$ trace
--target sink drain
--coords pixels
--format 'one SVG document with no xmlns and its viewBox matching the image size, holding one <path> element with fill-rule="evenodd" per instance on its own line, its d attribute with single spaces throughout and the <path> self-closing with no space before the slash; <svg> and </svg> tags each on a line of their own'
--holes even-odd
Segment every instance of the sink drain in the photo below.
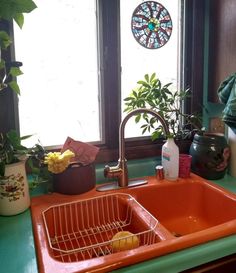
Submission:
<svg viewBox="0 0 236 273">
<path fill-rule="evenodd" d="M 176 232 L 172 232 L 172 235 L 176 237 L 181 237 L 183 235 L 181 234 Z"/>
</svg>

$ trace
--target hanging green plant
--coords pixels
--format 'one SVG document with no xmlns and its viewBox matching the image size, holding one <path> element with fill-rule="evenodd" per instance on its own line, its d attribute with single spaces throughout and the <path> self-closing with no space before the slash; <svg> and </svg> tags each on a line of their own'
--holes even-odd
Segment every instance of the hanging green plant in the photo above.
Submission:
<svg viewBox="0 0 236 273">
<path fill-rule="evenodd" d="M 24 13 L 29 13 L 35 9 L 37 7 L 35 3 L 31 0 L 1 0 L 0 5 L 0 19 L 4 19 L 9 21 L 13 19 L 19 26 L 21 29 L 24 23 Z"/>
<path fill-rule="evenodd" d="M 16 81 L 16 77 L 24 73 L 19 69 L 22 63 L 18 62 L 13 62 L 9 63 L 4 59 L 5 51 L 7 51 L 12 42 L 12 41 L 8 33 L 4 30 L 0 30 L 0 91 L 5 89 L 5 88 L 9 87 L 15 92 L 19 95 L 20 93 L 20 89 Z M 0 20 L 5 20 L 10 21 L 14 20 L 21 29 L 24 23 L 24 13 L 29 13 L 37 7 L 35 3 L 31 0 L 0 0 Z"/>
</svg>

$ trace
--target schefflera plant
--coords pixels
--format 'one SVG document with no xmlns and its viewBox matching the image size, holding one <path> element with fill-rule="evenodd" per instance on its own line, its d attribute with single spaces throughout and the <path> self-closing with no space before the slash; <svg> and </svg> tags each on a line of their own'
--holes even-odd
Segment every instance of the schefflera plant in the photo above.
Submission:
<svg viewBox="0 0 236 273">
<path fill-rule="evenodd" d="M 131 91 L 130 95 L 124 99 L 125 103 L 125 112 L 129 112 L 138 108 L 148 108 L 156 111 L 165 119 L 168 124 L 170 133 L 172 135 L 177 139 L 184 139 L 192 137 L 192 133 L 196 131 L 200 132 L 204 130 L 201 126 L 201 118 L 199 114 L 188 114 L 183 111 L 183 105 L 187 98 L 191 96 L 191 93 L 189 89 L 178 91 L 171 90 L 172 83 L 168 83 L 163 85 L 156 75 L 156 73 L 151 74 L 153 75 L 145 74 L 144 79 L 137 82 L 137 87 Z M 151 137 L 154 140 L 164 135 L 162 126 L 158 123 L 154 117 L 150 117 L 145 113 L 139 113 L 135 118 L 136 124 L 141 121 L 145 122 L 141 125 L 142 133 L 153 131 Z"/>
</svg>

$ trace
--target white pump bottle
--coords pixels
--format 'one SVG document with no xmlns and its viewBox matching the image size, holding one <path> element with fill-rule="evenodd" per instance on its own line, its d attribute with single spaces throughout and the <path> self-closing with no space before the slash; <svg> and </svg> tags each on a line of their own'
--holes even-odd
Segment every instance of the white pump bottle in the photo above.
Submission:
<svg viewBox="0 0 236 273">
<path fill-rule="evenodd" d="M 169 136 L 167 139 L 166 143 L 162 146 L 162 167 L 163 165 L 165 179 L 174 181 L 175 180 L 178 178 L 179 174 L 179 149 L 174 140 L 172 136 Z"/>
</svg>

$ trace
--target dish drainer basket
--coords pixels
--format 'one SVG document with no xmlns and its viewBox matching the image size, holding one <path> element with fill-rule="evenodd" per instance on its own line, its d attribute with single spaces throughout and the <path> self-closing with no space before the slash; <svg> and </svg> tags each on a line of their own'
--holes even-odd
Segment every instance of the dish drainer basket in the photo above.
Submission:
<svg viewBox="0 0 236 273">
<path fill-rule="evenodd" d="M 54 258 L 63 262 L 68 262 L 79 261 L 103 256 L 129 248 L 135 240 L 138 241 L 139 246 L 149 245 L 160 241 L 155 231 L 158 221 L 130 195 L 122 194 L 111 194 L 84 200 L 73 202 L 52 206 L 42 212 L 43 219 L 45 226 L 48 242 Z M 114 235 L 122 231 L 128 231 L 132 234 L 119 239 L 113 239 Z"/>
</svg>

